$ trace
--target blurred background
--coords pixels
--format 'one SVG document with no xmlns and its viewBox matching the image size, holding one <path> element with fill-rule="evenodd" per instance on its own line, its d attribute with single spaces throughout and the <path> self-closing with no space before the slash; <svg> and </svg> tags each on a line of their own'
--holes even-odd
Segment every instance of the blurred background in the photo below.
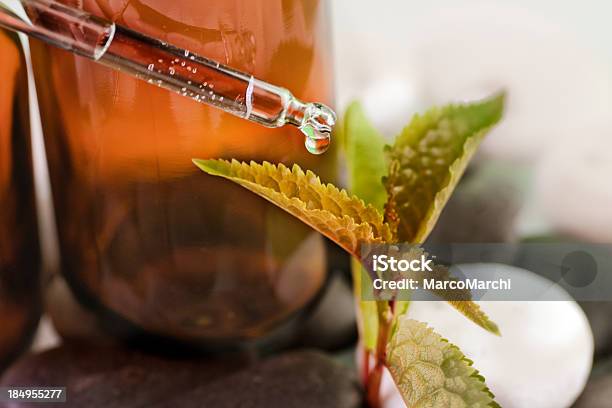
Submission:
<svg viewBox="0 0 612 408">
<path fill-rule="evenodd" d="M 578 1 L 542 0 L 409 0 L 331 0 L 330 7 L 337 112 L 342 113 L 351 101 L 360 100 L 373 123 L 391 141 L 414 114 L 434 105 L 480 98 L 504 88 L 509 94 L 504 122 L 489 135 L 443 214 L 430 239 L 435 242 L 588 242 L 608 244 L 612 242 L 612 31 L 612 2 L 601 0 Z M 442 303 L 426 302 L 411 305 L 413 317 L 427 322 L 471 357 L 504 408 L 609 407 L 612 395 L 612 303 L 576 302 L 566 293 L 567 302 L 488 302 L 481 307 L 502 327 L 501 339 L 483 332 Z M 316 324 L 306 327 L 304 337 L 321 338 L 321 342 L 305 341 L 306 345 L 334 351 L 345 364 L 352 364 L 355 337 L 353 307 L 346 277 L 329 281 L 328 294 L 315 313 Z M 76 304 L 64 283 L 55 288 L 56 311 L 53 325 L 44 315 L 33 343 L 33 351 L 49 350 L 61 342 L 54 325 L 78 339 L 99 332 L 98 324 Z M 30 124 L 43 260 L 47 270 L 57 268 L 57 243 L 53 238 L 55 228 L 40 124 Z M 546 279 L 524 270 L 516 277 L 546 287 Z M 403 406 L 391 386 L 387 390 L 387 407 Z M 62 316 L 76 316 L 78 325 L 62 321 Z M 347 264 L 341 259 L 333 266 L 341 271 Z M 23 317 L 24 325 L 31 325 L 31 318 Z M 329 327 L 342 328 L 340 334 Z"/>
<path fill-rule="evenodd" d="M 492 1 L 465 0 L 401 1 L 386 0 L 377 2 L 340 0 L 333 1 L 338 103 L 341 108 L 355 98 L 362 101 L 370 118 L 388 138 L 397 134 L 412 114 L 432 105 L 483 97 L 500 89 L 508 90 L 507 108 L 502 124 L 491 132 L 441 218 L 430 240 L 444 242 L 612 242 L 612 29 L 606 17 L 612 12 L 611 2 L 594 0 L 583 2 L 546 0 Z M 459 320 L 442 304 L 422 303 L 413 306 L 412 312 L 458 343 L 475 362 L 504 407 L 570 407 L 582 392 L 576 407 L 602 407 L 611 405 L 612 393 L 610 303 L 572 302 L 491 302 L 482 306 L 499 322 L 504 337 L 494 340 Z M 524 277 L 539 286 L 541 278 L 527 272 Z"/>
<path fill-rule="evenodd" d="M 503 88 L 508 92 L 507 107 L 503 123 L 491 132 L 441 218 L 430 240 L 441 242 L 612 242 L 612 26 L 607 22 L 612 6 L 608 1 L 501 0 L 489 1 L 468 0 L 396 1 L 333 1 L 338 103 L 340 112 L 354 98 L 362 101 L 370 118 L 387 138 L 395 136 L 412 114 L 432 105 L 483 97 Z M 583 391 L 576 407 L 605 407 L 612 401 L 612 375 L 609 357 L 612 344 L 608 303 L 587 302 L 580 304 L 569 302 L 491 302 L 482 306 L 501 326 L 503 338 L 493 339 L 455 318 L 446 305 L 430 303 L 413 304 L 412 312 L 458 343 L 475 362 L 504 407 L 570 407 Z M 533 285 L 543 285 L 541 278 L 527 271 L 520 279 L 533 279 Z"/>
</svg>

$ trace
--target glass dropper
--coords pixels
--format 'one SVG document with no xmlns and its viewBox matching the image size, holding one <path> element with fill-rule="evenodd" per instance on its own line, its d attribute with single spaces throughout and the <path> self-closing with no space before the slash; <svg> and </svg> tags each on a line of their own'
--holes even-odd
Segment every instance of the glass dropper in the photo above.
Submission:
<svg viewBox="0 0 612 408">
<path fill-rule="evenodd" d="M 305 134 L 305 146 L 312 154 L 320 154 L 326 151 L 330 143 L 331 132 L 336 120 L 336 114 L 328 107 L 319 103 L 307 103 L 298 99 L 287 89 L 270 84 L 227 66 L 154 38 L 147 36 L 81 10 L 50 0 L 0 0 L 0 26 L 23 33 L 143 80 L 155 85 L 178 93 L 195 101 L 216 107 L 234 115 L 271 128 L 277 128 L 289 124 L 298 127 Z"/>
</svg>

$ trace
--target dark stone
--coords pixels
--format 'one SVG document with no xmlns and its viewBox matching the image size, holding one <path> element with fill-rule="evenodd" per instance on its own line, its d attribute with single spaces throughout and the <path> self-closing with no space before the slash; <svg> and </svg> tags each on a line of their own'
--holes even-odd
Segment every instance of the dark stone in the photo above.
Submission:
<svg viewBox="0 0 612 408">
<path fill-rule="evenodd" d="M 45 404 L 46 407 L 146 407 L 166 398 L 179 394 L 233 372 L 246 365 L 246 359 L 236 356 L 226 357 L 222 360 L 209 358 L 195 359 L 164 358 L 118 347 L 94 347 L 83 344 L 70 344 L 41 353 L 25 357 L 7 370 L 0 383 L 4 386 L 67 386 L 67 404 Z M 19 408 L 31 406 L 37 407 L 41 404 L 18 404 Z M 0 404 L 3 408 L 12 406 Z"/>
<path fill-rule="evenodd" d="M 593 375 L 589 380 L 582 394 L 578 399 L 573 406 L 573 408 L 609 408 L 612 403 L 612 373 L 609 361 L 599 367 L 595 367 Z"/>
<path fill-rule="evenodd" d="M 274 357 L 246 368 L 248 360 L 244 354 L 225 355 L 221 357 L 179 358 L 162 357 L 119 347 L 96 347 L 74 343 L 41 353 L 28 356 L 19 361 L 7 371 L 0 382 L 1 386 L 67 386 L 67 403 L 45 404 L 45 407 L 129 408 L 136 407 L 213 407 L 217 408 L 234 407 L 276 407 L 291 408 L 360 407 L 362 394 L 353 369 L 344 366 L 322 353 L 311 351 L 294 352 Z M 1 408 L 39 407 L 38 403 L 13 405 L 0 403 Z"/>
<path fill-rule="evenodd" d="M 158 408 L 180 407 L 185 408 L 205 407 L 226 408 L 273 408 L 277 407 L 282 408 L 354 408 L 362 406 L 362 396 L 358 380 L 354 371 L 338 363 L 323 353 L 312 351 L 302 351 L 277 356 L 238 373 L 179 395 L 175 398 L 161 402 L 153 407 Z"/>
<path fill-rule="evenodd" d="M 496 243 L 511 242 L 515 237 L 514 224 L 522 203 L 523 194 L 520 181 L 514 176 L 517 171 L 511 171 L 503 165 L 494 163 L 483 163 L 470 166 L 469 171 L 464 176 L 442 212 L 438 221 L 429 238 L 428 243 Z"/>
<path fill-rule="evenodd" d="M 606 376 L 598 379 L 592 382 L 589 382 L 582 395 L 574 405 L 574 408 L 610 408 L 612 401 L 612 376 Z"/>
<path fill-rule="evenodd" d="M 609 318 L 612 314 L 612 302 L 607 302 L 600 301 L 596 302 L 579 302 L 579 304 L 585 313 L 587 317 L 593 333 L 595 351 L 595 355 L 598 357 L 609 355 L 612 350 L 612 319 Z"/>
<path fill-rule="evenodd" d="M 319 302 L 298 330 L 298 343 L 304 348 L 316 348 L 331 351 L 339 350 L 355 343 L 357 339 L 357 330 L 355 308 L 355 302 L 352 289 L 346 279 L 338 273 L 333 273 L 324 294 Z"/>
</svg>

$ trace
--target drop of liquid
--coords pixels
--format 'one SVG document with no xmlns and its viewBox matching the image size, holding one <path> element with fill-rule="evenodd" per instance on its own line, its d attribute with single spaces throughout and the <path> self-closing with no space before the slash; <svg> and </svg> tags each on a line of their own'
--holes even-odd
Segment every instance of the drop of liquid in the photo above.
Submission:
<svg viewBox="0 0 612 408">
<path fill-rule="evenodd" d="M 318 139 L 307 137 L 305 139 L 305 146 L 308 152 L 315 155 L 320 155 L 327 151 L 331 143 L 331 137 L 322 138 Z"/>
<path fill-rule="evenodd" d="M 324 153 L 329 147 L 331 143 L 331 133 L 336 121 L 336 115 L 330 108 L 322 104 L 314 103 L 308 103 L 304 113 L 304 117 L 301 125 L 299 128 L 305 136 L 305 146 L 309 153 L 318 155 Z"/>
</svg>

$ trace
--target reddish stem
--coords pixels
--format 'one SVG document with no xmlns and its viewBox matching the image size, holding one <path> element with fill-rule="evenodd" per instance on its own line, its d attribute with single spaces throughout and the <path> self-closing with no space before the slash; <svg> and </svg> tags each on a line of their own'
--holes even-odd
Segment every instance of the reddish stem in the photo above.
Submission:
<svg viewBox="0 0 612 408">
<path fill-rule="evenodd" d="M 370 408 L 380 408 L 381 404 L 380 397 L 380 389 L 384 367 L 386 359 L 386 349 L 388 338 L 390 333 L 392 318 L 392 309 L 388 303 L 382 302 L 378 302 L 378 309 L 379 327 L 377 339 L 375 358 L 375 365 L 368 378 L 366 384 L 366 396 L 367 402 Z"/>
<path fill-rule="evenodd" d="M 367 382 L 366 391 L 366 397 L 369 408 L 381 408 L 380 393 L 380 389 L 382 377 L 383 369 L 382 371 L 383 365 L 378 362 L 377 363 L 370 375 Z"/>
<path fill-rule="evenodd" d="M 370 351 L 365 347 L 363 347 L 363 357 L 362 378 L 362 384 L 365 386 L 363 387 L 367 386 L 369 376 L 370 372 Z"/>
</svg>

